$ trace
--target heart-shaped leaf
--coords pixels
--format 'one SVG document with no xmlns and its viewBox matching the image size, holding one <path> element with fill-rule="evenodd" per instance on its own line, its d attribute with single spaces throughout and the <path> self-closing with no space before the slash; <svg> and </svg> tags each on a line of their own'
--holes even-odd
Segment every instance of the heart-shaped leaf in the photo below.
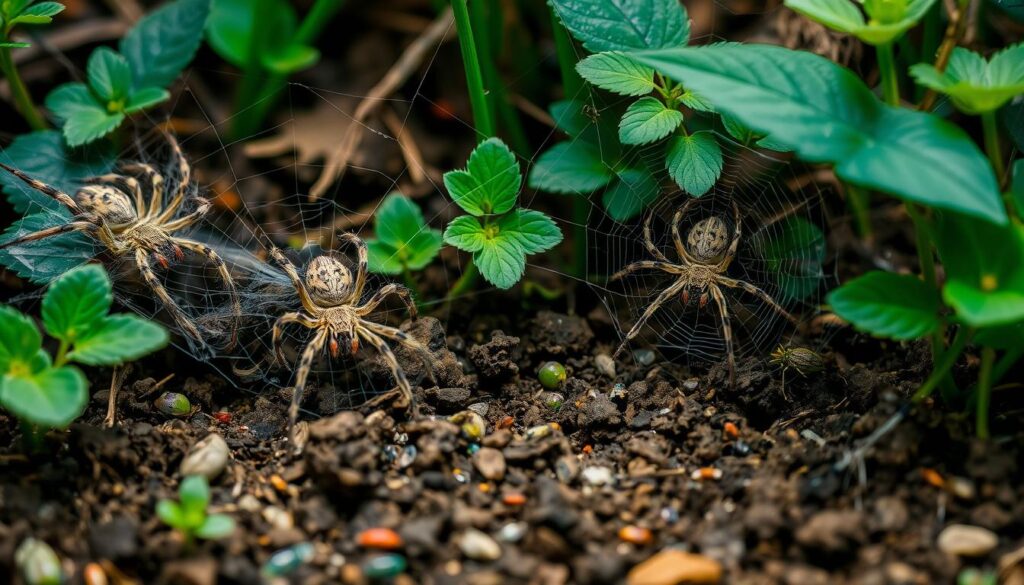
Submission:
<svg viewBox="0 0 1024 585">
<path fill-rule="evenodd" d="M 700 131 L 684 136 L 678 136 L 670 140 L 666 157 L 666 168 L 679 187 L 694 197 L 700 197 L 710 190 L 718 180 L 723 166 L 722 152 L 713 133 L 709 131 Z"/>
<path fill-rule="evenodd" d="M 915 276 L 873 271 L 850 281 L 829 293 L 827 300 L 835 313 L 858 329 L 876 336 L 900 340 L 919 339 L 935 331 L 941 323 L 939 315 L 939 299 L 936 291 Z"/>
<path fill-rule="evenodd" d="M 590 55 L 576 64 L 576 71 L 587 81 L 598 87 L 620 95 L 633 96 L 643 96 L 652 92 L 655 88 L 653 69 L 638 63 L 627 54 L 619 52 L 609 52 Z"/>
<path fill-rule="evenodd" d="M 88 397 L 88 384 L 84 376 L 76 367 L 62 367 L 43 370 L 35 374 L 22 376 L 7 374 L 0 381 L 0 399 L 4 407 L 21 419 L 30 423 L 52 428 L 64 428 L 83 413 Z"/>
<path fill-rule="evenodd" d="M 619 126 L 619 139 L 623 144 L 632 145 L 648 144 L 660 140 L 673 132 L 683 121 L 683 115 L 679 110 L 666 107 L 664 103 L 653 97 L 643 97 L 629 106 L 621 119 Z"/>
<path fill-rule="evenodd" d="M 522 180 L 519 164 L 514 155 L 500 139 L 492 138 L 479 144 L 470 155 L 466 169 L 447 172 L 443 177 L 445 185 L 454 201 L 464 210 L 474 216 L 505 213 L 515 205 Z"/>
<path fill-rule="evenodd" d="M 96 264 L 77 268 L 63 275 L 52 283 L 43 300 L 42 307 L 42 316 L 45 329 L 53 337 L 71 343 L 90 332 L 108 313 L 113 300 L 111 283 L 104 269 Z"/>
</svg>

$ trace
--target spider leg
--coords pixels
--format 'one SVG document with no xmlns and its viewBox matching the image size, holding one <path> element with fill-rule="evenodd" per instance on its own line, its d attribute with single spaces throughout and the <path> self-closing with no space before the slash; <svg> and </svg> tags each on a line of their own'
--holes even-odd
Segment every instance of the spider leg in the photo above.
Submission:
<svg viewBox="0 0 1024 585">
<path fill-rule="evenodd" d="M 238 323 L 241 319 L 241 306 L 235 285 L 227 266 L 221 257 L 207 245 L 187 239 L 172 237 L 170 241 L 207 258 L 217 269 L 228 293 L 231 298 L 232 310 L 234 317 L 232 325 L 230 341 L 225 349 L 232 349 L 237 341 Z"/>
<path fill-rule="evenodd" d="M 399 297 L 405 305 L 410 315 L 413 320 L 417 319 L 417 311 L 415 303 L 413 301 L 411 291 L 406 287 L 392 283 L 381 288 L 364 304 L 356 308 L 357 315 L 364 316 L 371 314 L 384 300 L 388 296 L 393 294 Z"/>
<path fill-rule="evenodd" d="M 174 197 L 161 212 L 162 192 L 160 201 L 154 197 L 151 201 L 148 217 L 156 217 L 159 224 L 163 223 L 172 217 L 183 202 L 191 182 L 191 168 L 184 156 L 177 140 L 170 132 L 164 132 L 166 138 L 178 165 L 179 175 Z"/>
<path fill-rule="evenodd" d="M 649 319 L 667 300 L 681 292 L 685 287 L 689 285 L 689 278 L 682 277 L 663 291 L 658 296 L 644 312 L 625 336 L 623 340 L 613 355 L 613 359 L 617 358 L 626 348 L 628 344 L 640 331 Z"/>
<path fill-rule="evenodd" d="M 141 173 L 149 180 L 151 188 L 150 195 L 150 201 L 148 207 L 143 201 L 140 193 L 137 202 L 139 217 L 147 216 L 148 218 L 157 213 L 163 200 L 163 193 L 164 179 L 151 165 L 143 163 L 125 164 L 122 169 L 127 172 L 137 172 Z"/>
<path fill-rule="evenodd" d="M 136 248 L 135 253 L 136 264 L 144 280 L 157 296 L 174 320 L 191 339 L 200 344 L 205 345 L 201 335 L 198 330 L 168 293 L 155 274 L 145 251 L 140 248 Z"/>
<path fill-rule="evenodd" d="M 733 347 L 733 341 L 731 324 L 727 308 L 726 299 L 718 286 L 714 283 L 709 283 L 708 288 L 718 310 L 722 323 L 723 339 L 725 343 L 729 373 L 729 385 L 733 386 L 735 379 L 735 357 Z"/>
<path fill-rule="evenodd" d="M 29 242 L 41 240 L 50 237 L 62 234 L 78 231 L 92 231 L 100 229 L 97 224 L 87 221 L 72 221 L 67 223 L 33 232 L 6 242 L 0 244 L 0 249 L 3 249 Z"/>
<path fill-rule="evenodd" d="M 432 362 L 433 358 L 428 348 L 418 340 L 412 337 L 400 329 L 381 324 L 368 321 L 363 321 L 361 325 L 370 330 L 379 336 L 392 339 L 399 343 L 416 351 L 420 357 L 427 369 L 428 376 L 432 382 L 436 383 L 436 379 L 434 375 Z"/>
<path fill-rule="evenodd" d="M 295 445 L 295 430 L 300 406 L 308 377 L 310 373 L 315 357 L 323 348 L 328 336 L 328 328 L 320 328 L 303 350 L 297 367 L 292 397 L 288 412 L 289 422 L 289 438 Z"/>
<path fill-rule="evenodd" d="M 691 198 L 680 208 L 675 213 L 673 217 L 671 227 L 672 239 L 678 255 L 681 261 L 684 265 L 695 264 L 695 261 L 688 251 L 682 238 L 679 227 L 684 217 L 696 202 L 696 199 Z"/>
<path fill-rule="evenodd" d="M 171 221 L 167 221 L 173 213 L 173 209 L 169 215 L 166 209 L 160 216 L 156 219 L 157 225 L 162 226 L 167 232 L 175 232 L 186 228 L 202 219 L 210 209 L 210 201 L 201 197 L 196 197 L 195 200 L 198 205 L 195 211 L 187 215 Z"/>
<path fill-rule="evenodd" d="M 374 332 L 362 325 L 356 326 L 356 333 L 372 345 L 388 364 L 403 399 L 401 406 L 412 406 L 415 411 L 414 398 L 411 386 L 394 353 L 384 340 Z"/>
<path fill-rule="evenodd" d="M 270 251 L 271 259 L 281 267 L 289 278 L 298 295 L 301 302 L 306 311 L 311 314 L 317 314 L 320 310 L 318 305 L 313 301 L 306 288 L 296 269 L 279 248 L 273 247 Z"/>
<path fill-rule="evenodd" d="M 681 274 L 679 267 L 668 262 L 654 261 L 638 261 L 628 265 L 611 276 L 609 280 L 612 281 L 620 279 L 632 272 L 645 269 L 655 269 L 674 274 Z"/>
<path fill-rule="evenodd" d="M 360 300 L 365 285 L 368 267 L 368 250 L 367 246 L 363 240 L 353 233 L 348 232 L 339 234 L 340 241 L 350 243 L 357 247 L 358 263 L 357 270 L 354 284 L 351 295 L 346 301 L 356 303 Z"/>
<path fill-rule="evenodd" d="M 725 271 L 731 263 L 735 257 L 742 234 L 742 228 L 740 212 L 737 202 L 733 198 L 732 204 L 734 215 L 734 228 L 732 240 L 725 256 L 715 269 L 716 272 L 721 273 Z"/>
<path fill-rule="evenodd" d="M 671 263 L 668 259 L 657 247 L 653 242 L 651 224 L 654 214 L 653 212 L 649 212 L 644 220 L 643 229 L 643 242 L 648 252 L 654 256 L 658 260 L 667 263 Z"/>
<path fill-rule="evenodd" d="M 0 167 L 6 170 L 25 183 L 30 187 L 56 200 L 76 214 L 80 214 L 82 210 L 72 197 L 65 193 L 57 189 L 30 177 L 21 171 L 0 162 Z"/>
<path fill-rule="evenodd" d="M 286 363 L 282 348 L 281 339 L 285 325 L 291 323 L 298 323 L 308 328 L 317 328 L 320 324 L 315 320 L 299 312 L 290 312 L 284 314 L 276 320 L 272 328 L 272 344 L 274 355 L 278 363 L 282 365 Z"/>
<path fill-rule="evenodd" d="M 770 307 L 795 325 L 799 325 L 799 321 L 774 300 L 768 293 L 748 282 L 723 276 L 724 275 L 716 275 L 716 281 L 725 286 L 733 288 L 738 288 L 758 297 Z"/>
</svg>

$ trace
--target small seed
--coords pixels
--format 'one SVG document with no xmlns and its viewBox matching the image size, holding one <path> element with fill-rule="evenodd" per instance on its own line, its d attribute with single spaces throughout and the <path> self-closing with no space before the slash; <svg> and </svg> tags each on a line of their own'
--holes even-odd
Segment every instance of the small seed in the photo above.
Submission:
<svg viewBox="0 0 1024 585">
<path fill-rule="evenodd" d="M 504 495 L 503 500 L 502 500 L 505 505 L 510 506 L 521 506 L 525 504 L 527 500 L 526 496 L 519 492 L 511 492 Z"/>
<path fill-rule="evenodd" d="M 924 480 L 929 484 L 937 488 L 943 488 L 946 482 L 939 472 L 931 468 L 923 468 L 921 472 Z"/>
<path fill-rule="evenodd" d="M 725 433 L 728 438 L 733 439 L 737 439 L 739 436 L 739 430 L 736 424 L 732 422 L 726 422 L 723 427 Z"/>
<path fill-rule="evenodd" d="M 270 482 L 277 491 L 283 493 L 287 491 L 288 486 L 287 482 L 279 475 L 275 474 L 270 477 Z"/>
<path fill-rule="evenodd" d="M 182 417 L 189 415 L 192 409 L 191 404 L 188 398 L 181 394 L 173 392 L 164 392 L 155 400 L 155 406 L 159 412 L 169 416 Z"/>
<path fill-rule="evenodd" d="M 567 373 L 563 365 L 554 361 L 550 361 L 542 365 L 538 373 L 538 378 L 542 386 L 550 391 L 560 387 L 567 377 Z"/>
<path fill-rule="evenodd" d="M 371 579 L 386 579 L 394 577 L 401 573 L 406 569 L 407 563 L 406 559 L 402 555 L 390 553 L 373 556 L 365 560 L 362 565 L 362 569 L 365 576 Z"/>
<path fill-rule="evenodd" d="M 649 529 L 642 527 L 632 525 L 623 527 L 619 530 L 618 535 L 621 540 L 642 546 L 650 543 L 653 539 L 653 535 Z"/>
<path fill-rule="evenodd" d="M 313 559 L 315 551 L 312 544 L 308 542 L 304 542 L 276 551 L 261 568 L 261 573 L 266 577 L 278 577 L 286 575 L 296 570 L 303 564 L 307 563 Z"/>
<path fill-rule="evenodd" d="M 386 550 L 392 550 L 397 549 L 403 546 L 403 540 L 399 534 L 390 528 L 376 527 L 361 531 L 357 537 L 357 542 L 361 547 L 368 548 Z"/>
<path fill-rule="evenodd" d="M 691 474 L 691 478 L 696 481 L 699 480 L 716 480 L 721 478 L 723 474 L 721 470 L 713 467 L 703 467 L 696 470 Z"/>
</svg>

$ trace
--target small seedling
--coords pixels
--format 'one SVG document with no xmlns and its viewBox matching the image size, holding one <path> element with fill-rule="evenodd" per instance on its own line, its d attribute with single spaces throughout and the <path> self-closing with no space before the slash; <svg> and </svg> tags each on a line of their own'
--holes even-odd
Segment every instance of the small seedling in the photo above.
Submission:
<svg viewBox="0 0 1024 585">
<path fill-rule="evenodd" d="M 369 268 L 372 272 L 391 275 L 407 274 L 424 268 L 436 258 L 442 245 L 442 236 L 440 231 L 427 227 L 421 210 L 414 202 L 398 193 L 393 193 L 385 198 L 375 214 L 375 227 L 376 239 L 366 240 L 369 254 Z"/>
<path fill-rule="evenodd" d="M 177 0 L 140 20 L 120 42 L 119 52 L 102 46 L 93 52 L 87 64 L 87 83 L 73 82 L 59 86 L 46 97 L 46 105 L 63 123 L 63 133 L 68 145 L 77 146 L 94 141 L 114 131 L 129 116 L 168 100 L 170 95 L 166 89 L 192 59 L 199 46 L 209 9 L 210 0 Z"/>
<path fill-rule="evenodd" d="M 186 546 L 191 546 L 196 538 L 207 540 L 221 539 L 231 534 L 235 528 L 235 522 L 230 516 L 223 514 L 208 514 L 207 510 L 210 500 L 210 490 L 206 477 L 196 475 L 186 477 L 179 486 L 179 502 L 166 499 L 158 501 L 156 513 L 163 522 L 181 533 L 185 540 Z"/>
<path fill-rule="evenodd" d="M 444 183 L 454 201 L 470 215 L 458 217 L 449 223 L 443 236 L 446 243 L 473 255 L 473 262 L 487 281 L 503 289 L 509 289 L 524 276 L 527 255 L 547 251 L 563 240 L 561 231 L 551 218 L 541 212 L 515 207 L 522 182 L 520 167 L 514 155 L 501 140 L 493 138 L 479 144 L 470 155 L 466 169 L 451 171 L 444 174 Z"/>
<path fill-rule="evenodd" d="M 60 342 L 56 355 L 52 357 L 43 347 L 43 338 L 32 319 L 10 306 L 0 306 L 0 399 L 0 404 L 29 427 L 63 428 L 80 415 L 87 401 L 87 380 L 79 369 L 68 364 L 72 362 L 88 365 L 115 365 L 134 360 L 166 345 L 169 337 L 163 328 L 133 315 L 108 313 L 112 302 L 111 284 L 104 270 L 99 265 L 90 265 L 73 270 L 56 280 L 47 292 L 42 303 L 42 322 L 47 333 Z"/>
<path fill-rule="evenodd" d="M 937 0 L 868 0 L 861 2 L 842 0 L 785 0 L 784 4 L 791 9 L 809 18 L 834 30 L 855 36 L 863 42 L 872 45 L 884 45 L 893 43 L 922 19 Z"/>
<path fill-rule="evenodd" d="M 29 43 L 11 41 L 13 30 L 20 25 L 34 25 L 49 24 L 53 17 L 64 10 L 64 5 L 56 2 L 34 2 L 30 0 L 10 0 L 0 3 L 0 71 L 9 82 L 12 97 L 19 111 L 33 129 L 40 130 L 47 127 L 46 123 L 32 101 L 31 97 L 14 64 L 10 50 L 29 47 Z"/>
</svg>

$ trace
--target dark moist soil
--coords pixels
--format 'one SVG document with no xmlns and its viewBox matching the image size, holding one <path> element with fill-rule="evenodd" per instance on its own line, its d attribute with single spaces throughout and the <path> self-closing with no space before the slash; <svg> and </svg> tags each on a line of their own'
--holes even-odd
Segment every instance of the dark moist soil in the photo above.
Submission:
<svg viewBox="0 0 1024 585">
<path fill-rule="evenodd" d="M 648 566 L 652 581 L 629 569 L 667 548 L 693 552 L 687 562 L 719 562 L 725 583 L 950 584 L 967 565 L 988 569 L 1021 546 L 1024 512 L 1020 455 L 1024 432 L 996 416 L 997 442 L 972 441 L 967 420 L 928 405 L 916 410 L 866 456 L 861 478 L 857 466 L 835 469 L 850 447 L 893 414 L 930 368 L 924 346 L 880 346 L 844 329 L 835 335 L 827 373 L 805 379 L 789 371 L 784 393 L 780 373 L 754 358 L 740 359 L 736 387 L 728 390 L 722 366 L 692 370 L 661 362 L 639 368 L 619 362 L 614 378 L 597 368 L 594 357 L 614 350 L 608 318 L 594 312 L 589 319 L 543 311 L 495 326 L 485 318 L 450 319 L 467 325 L 447 332 L 430 316 L 406 327 L 434 352 L 436 387 L 425 379 L 422 363 L 399 356 L 412 378 L 425 380 L 417 395 L 424 417 L 410 422 L 402 411 L 348 411 L 309 420 L 300 426 L 301 455 L 286 440 L 284 401 L 277 393 L 259 397 L 236 391 L 218 377 L 189 378 L 190 365 L 178 365 L 164 389 L 187 394 L 199 410 L 186 419 L 169 419 L 149 407 L 155 379 L 170 372 L 155 369 L 127 378 L 117 429 L 102 428 L 107 392 L 98 392 L 81 422 L 48 437 L 39 456 L 22 456 L 20 437 L 8 429 L 0 439 L 9 448 L 0 455 L 0 575 L 14 575 L 14 550 L 30 535 L 52 544 L 80 584 L 85 564 L 98 561 L 123 583 L 260 583 L 260 567 L 277 549 L 312 542 L 313 558 L 286 576 L 288 583 L 368 583 L 362 568 L 380 553 L 358 545 L 358 534 L 372 527 L 394 528 L 403 542 L 396 550 L 409 565 L 394 583 L 676 583 L 667 571 Z M 212 484 L 214 509 L 234 516 L 239 527 L 231 537 L 190 549 L 153 514 L 158 499 L 175 497 L 181 461 L 189 447 L 210 433 L 219 433 L 230 447 L 231 461 Z M 936 535 L 956 522 L 986 528 L 998 535 L 998 546 L 973 559 L 940 552 Z M 538 367 L 555 358 L 568 368 L 560 408 L 535 378 Z M 487 431 L 476 441 L 467 409 L 483 414 Z M 370 363 L 370 376 L 383 375 L 383 365 Z M 12 421 L 0 420 L 0 429 L 16 428 Z M 209 415 L 229 412 L 228 423 Z M 315 392 L 304 405 L 316 409 Z"/>
</svg>

